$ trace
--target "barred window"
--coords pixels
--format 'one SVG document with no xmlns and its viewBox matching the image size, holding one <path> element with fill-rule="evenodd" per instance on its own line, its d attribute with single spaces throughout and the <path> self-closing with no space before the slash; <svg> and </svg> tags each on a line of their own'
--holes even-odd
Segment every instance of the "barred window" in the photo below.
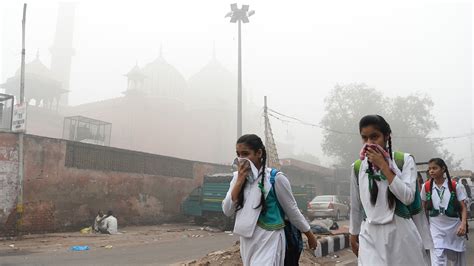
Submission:
<svg viewBox="0 0 474 266">
<path fill-rule="evenodd" d="M 193 178 L 193 172 L 194 162 L 187 160 L 170 157 L 114 148 L 94 145 L 76 142 L 67 142 L 65 166 L 82 169 L 87 169 L 103 171 L 113 171 L 174 177 Z"/>
</svg>

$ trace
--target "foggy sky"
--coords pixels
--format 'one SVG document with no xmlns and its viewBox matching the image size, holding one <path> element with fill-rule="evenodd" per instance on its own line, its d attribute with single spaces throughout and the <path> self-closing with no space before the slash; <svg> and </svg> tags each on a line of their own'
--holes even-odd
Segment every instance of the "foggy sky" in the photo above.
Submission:
<svg viewBox="0 0 474 266">
<path fill-rule="evenodd" d="M 434 114 L 441 128 L 432 137 L 459 135 L 469 132 L 473 126 L 472 60 L 473 6 L 469 1 L 265 1 L 241 1 L 257 12 L 243 28 L 243 69 L 244 85 L 252 101 L 261 106 L 264 94 L 269 96 L 269 105 L 274 109 L 313 123 L 318 123 L 323 115 L 323 100 L 336 84 L 363 82 L 391 96 L 403 96 L 415 92 L 431 94 L 435 103 Z M 125 74 L 138 62 L 141 67 L 158 57 L 161 45 L 164 58 L 188 78 L 197 72 L 210 60 L 214 42 L 218 60 L 229 70 L 236 74 L 237 27 L 224 17 L 233 1 L 211 0 L 109 1 L 77 1 L 74 40 L 75 55 L 73 61 L 70 85 L 70 103 L 74 105 L 119 96 L 126 88 Z M 53 45 L 58 1 L 38 0 L 28 2 L 27 29 L 27 62 L 33 60 L 38 49 L 42 61 L 49 67 L 50 61 L 49 47 Z M 22 1 L 2 0 L 0 4 L 0 60 L 0 82 L 13 75 L 20 63 Z M 296 151 L 314 153 L 326 165 L 330 165 L 331 159 L 324 156 L 321 150 L 321 130 L 304 126 L 286 125 L 272 119 L 273 130 L 277 141 L 294 143 Z M 468 137 L 443 142 L 457 159 L 465 159 L 462 166 L 473 168 Z"/>
</svg>

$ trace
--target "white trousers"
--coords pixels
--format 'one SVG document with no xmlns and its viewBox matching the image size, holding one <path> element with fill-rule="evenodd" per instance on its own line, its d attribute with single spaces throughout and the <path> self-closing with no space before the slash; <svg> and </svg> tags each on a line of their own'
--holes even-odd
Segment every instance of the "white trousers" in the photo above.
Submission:
<svg viewBox="0 0 474 266">
<path fill-rule="evenodd" d="M 446 249 L 438 249 L 436 248 L 431 251 L 431 258 L 432 266 L 447 266 L 448 264 L 448 260 L 451 261 L 453 266 L 466 266 L 467 264 L 466 259 L 465 252 L 457 252 L 452 250 Z"/>
</svg>

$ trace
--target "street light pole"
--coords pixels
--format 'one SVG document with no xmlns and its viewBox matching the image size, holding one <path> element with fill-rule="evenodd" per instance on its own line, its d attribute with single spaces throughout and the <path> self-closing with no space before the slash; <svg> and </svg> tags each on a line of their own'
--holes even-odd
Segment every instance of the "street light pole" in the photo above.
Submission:
<svg viewBox="0 0 474 266">
<path fill-rule="evenodd" d="M 238 97 L 237 118 L 237 138 L 238 138 L 243 135 L 242 134 L 242 66 L 241 45 L 241 20 L 238 20 Z"/>
<path fill-rule="evenodd" d="M 224 17 L 231 17 L 230 23 L 234 23 L 238 22 L 238 86 L 238 90 L 237 97 L 238 95 L 237 108 L 237 139 L 242 135 L 242 64 L 241 43 L 241 23 L 248 23 L 249 21 L 248 17 L 252 16 L 256 11 L 249 11 L 249 5 L 242 5 L 242 8 L 238 9 L 237 4 L 231 4 L 231 11 Z"/>
</svg>

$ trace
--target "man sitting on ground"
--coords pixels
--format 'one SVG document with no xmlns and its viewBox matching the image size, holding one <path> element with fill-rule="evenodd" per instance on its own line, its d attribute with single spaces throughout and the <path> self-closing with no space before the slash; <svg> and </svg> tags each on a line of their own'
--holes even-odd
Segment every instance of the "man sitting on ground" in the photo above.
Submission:
<svg viewBox="0 0 474 266">
<path fill-rule="evenodd" d="M 103 228 L 100 228 L 100 232 L 106 234 L 117 234 L 118 232 L 118 226 L 117 219 L 113 216 L 113 212 L 110 210 L 109 210 L 106 217 L 103 221 Z"/>
</svg>

